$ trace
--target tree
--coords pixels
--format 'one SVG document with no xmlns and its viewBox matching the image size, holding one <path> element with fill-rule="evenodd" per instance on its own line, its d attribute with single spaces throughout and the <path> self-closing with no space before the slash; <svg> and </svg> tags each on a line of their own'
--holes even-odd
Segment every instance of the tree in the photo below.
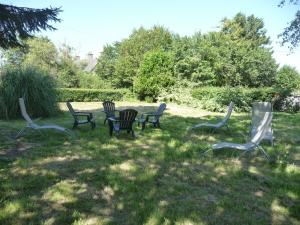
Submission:
<svg viewBox="0 0 300 225">
<path fill-rule="evenodd" d="M 289 44 L 291 45 L 289 47 L 291 50 L 295 48 L 299 45 L 300 39 L 300 11 L 299 9 L 296 13 L 295 18 L 290 22 L 288 27 L 285 28 L 283 32 L 278 36 L 282 38 L 282 45 L 290 43 Z M 289 0 L 289 3 L 295 4 L 295 5 L 299 3 L 299 0 Z M 287 0 L 282 0 L 278 6 L 281 7 L 282 7 L 285 5 L 286 1 Z"/>
<path fill-rule="evenodd" d="M 22 7 L 16 7 L 16 6 L 0 4 L 0 47 L 4 49 L 8 49 L 10 47 L 19 47 L 23 45 L 21 40 L 27 38 L 32 37 L 34 32 L 38 32 L 42 30 L 55 30 L 55 28 L 49 24 L 49 21 L 60 22 L 60 19 L 57 17 L 61 10 L 60 8 L 51 8 L 37 9 Z"/>
<path fill-rule="evenodd" d="M 221 31 L 222 32 L 226 34 L 228 34 L 235 40 L 250 40 L 253 44 L 255 46 L 260 46 L 270 44 L 270 39 L 266 35 L 266 31 L 264 28 L 264 23 L 262 19 L 258 18 L 253 15 L 249 16 L 245 16 L 244 14 L 240 13 L 239 13 L 232 19 L 228 19 L 226 18 L 222 20 Z"/>
<path fill-rule="evenodd" d="M 95 70 L 96 74 L 102 79 L 108 81 L 111 85 L 111 83 L 115 83 L 114 80 L 115 69 L 116 63 L 118 56 L 118 49 L 119 43 L 117 42 L 112 45 L 108 45 L 104 46 L 99 58 L 98 59 L 97 64 Z"/>
<path fill-rule="evenodd" d="M 54 44 L 46 37 L 36 37 L 34 38 L 30 38 L 24 41 L 24 47 L 19 47 L 11 48 L 5 51 L 5 57 L 8 65 L 11 65 L 19 67 L 24 65 L 37 67 L 43 70 L 46 70 L 52 74 L 50 75 L 56 76 L 57 72 L 57 63 L 58 53 L 56 48 Z"/>
<path fill-rule="evenodd" d="M 123 40 L 120 44 L 119 49 L 119 53 L 115 69 L 115 86 L 120 87 L 132 87 L 133 81 L 137 75 L 140 64 L 142 61 L 145 53 L 152 51 L 161 50 L 167 50 L 171 49 L 173 38 L 172 34 L 168 30 L 163 27 L 159 26 L 155 26 L 152 28 L 147 30 L 142 27 L 136 30 L 135 29 L 128 39 Z"/>
<path fill-rule="evenodd" d="M 282 66 L 277 73 L 276 80 L 276 86 L 283 89 L 290 91 L 291 91 L 298 87 L 300 80 L 300 75 L 295 68 L 287 65 Z"/>
<path fill-rule="evenodd" d="M 73 48 L 66 44 L 63 44 L 61 48 L 59 49 L 58 70 L 58 78 L 59 82 L 63 87 L 72 88 L 78 88 L 80 85 L 80 79 L 79 75 L 80 73 L 80 69 L 78 65 L 77 66 L 74 60 L 74 57 L 72 56 Z"/>
<path fill-rule="evenodd" d="M 146 53 L 144 59 L 141 64 L 139 70 L 138 76 L 135 81 L 133 87 L 135 92 L 138 93 L 140 99 L 145 99 L 145 97 L 150 97 L 154 102 L 162 90 L 167 88 L 174 84 L 175 81 L 173 73 L 174 61 L 172 54 L 161 50 Z"/>
</svg>

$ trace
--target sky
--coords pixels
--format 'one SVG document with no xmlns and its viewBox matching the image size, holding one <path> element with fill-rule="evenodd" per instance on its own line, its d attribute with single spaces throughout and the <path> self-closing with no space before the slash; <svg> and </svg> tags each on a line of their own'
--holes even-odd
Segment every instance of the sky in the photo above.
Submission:
<svg viewBox="0 0 300 225">
<path fill-rule="evenodd" d="M 51 24 L 58 29 L 55 31 L 46 31 L 38 34 L 49 37 L 58 47 L 65 43 L 71 46 L 75 49 L 75 54 L 83 58 L 90 52 L 96 57 L 100 54 L 104 45 L 113 43 L 128 37 L 133 30 L 142 26 L 149 29 L 155 25 L 160 25 L 181 36 L 192 35 L 196 32 L 200 32 L 205 33 L 211 31 L 217 31 L 221 20 L 226 17 L 233 18 L 239 11 L 248 16 L 253 15 L 263 19 L 267 31 L 267 35 L 271 37 L 273 52 L 273 56 L 280 65 L 287 64 L 296 67 L 300 73 L 300 46 L 291 54 L 287 47 L 281 47 L 278 36 L 288 24 L 295 16 L 297 9 L 300 9 L 300 5 L 290 5 L 288 4 L 281 8 L 277 6 L 280 0 L 205 0 L 75 0 L 2 0 L 2 4 L 9 4 L 19 6 L 36 8 L 55 7 L 60 7 L 63 11 L 58 15 L 62 22 Z"/>
</svg>

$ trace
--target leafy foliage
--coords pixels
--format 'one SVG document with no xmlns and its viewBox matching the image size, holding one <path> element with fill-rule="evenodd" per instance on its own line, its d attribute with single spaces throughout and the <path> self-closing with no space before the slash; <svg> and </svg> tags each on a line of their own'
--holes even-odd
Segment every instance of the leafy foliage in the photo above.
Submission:
<svg viewBox="0 0 300 225">
<path fill-rule="evenodd" d="M 70 88 L 76 88 L 80 87 L 80 79 L 79 77 L 80 69 L 79 65 L 76 64 L 72 55 L 73 48 L 65 44 L 60 48 L 59 54 L 60 53 L 58 64 L 58 72 L 57 76 L 60 84 L 60 86 Z"/>
<path fill-rule="evenodd" d="M 241 13 L 239 13 L 235 15 L 233 19 L 228 19 L 226 18 L 222 20 L 222 24 L 221 31 L 226 34 L 229 34 L 232 38 L 234 40 L 239 41 L 246 40 L 251 41 L 252 45 L 255 47 L 270 44 L 270 39 L 266 36 L 266 32 L 267 32 L 264 28 L 264 23 L 262 19 L 258 18 L 253 15 L 249 16 L 248 17 Z"/>
<path fill-rule="evenodd" d="M 113 85 L 116 87 L 122 87 L 131 88 L 133 84 L 133 80 L 137 75 L 140 64 L 143 60 L 144 54 L 150 51 L 161 50 L 167 50 L 171 48 L 172 40 L 172 34 L 168 30 L 163 27 L 155 26 L 148 30 L 142 27 L 138 29 L 133 31 L 131 35 L 126 39 L 120 42 L 116 42 L 113 46 L 106 46 L 103 51 L 103 53 L 99 58 L 97 67 L 96 72 L 100 77 L 111 80 Z"/>
<path fill-rule="evenodd" d="M 110 83 L 117 83 L 117 81 L 114 81 L 115 77 L 114 76 L 115 72 L 115 68 L 118 55 L 118 48 L 119 44 L 117 42 L 113 45 L 108 45 L 104 46 L 103 51 L 102 51 L 97 63 L 95 70 L 95 72 L 102 80 L 106 80 Z"/>
<path fill-rule="evenodd" d="M 197 88 L 192 91 L 192 96 L 198 100 L 200 100 L 202 104 L 202 108 L 212 111 L 223 111 L 230 102 L 230 101 L 234 101 L 237 111 L 249 111 L 254 101 L 269 101 L 273 103 L 275 109 L 279 109 L 281 105 L 283 100 L 289 93 L 284 90 L 280 89 L 270 88 L 255 88 L 235 87 L 235 88 L 226 86 L 228 87 L 205 87 Z"/>
<path fill-rule="evenodd" d="M 5 57 L 7 61 L 7 65 L 20 67 L 21 66 L 31 66 L 38 67 L 43 70 L 46 70 L 55 76 L 57 72 L 57 64 L 58 54 L 57 50 L 55 46 L 48 38 L 44 37 L 38 37 L 34 38 L 27 39 L 24 43 L 24 47 L 22 48 L 18 47 L 9 49 L 10 50 L 5 51 Z"/>
<path fill-rule="evenodd" d="M 58 94 L 58 100 L 62 102 L 69 101 L 85 102 L 96 101 L 103 101 L 108 99 L 118 101 L 118 100 L 122 100 L 123 96 L 126 92 L 122 90 L 110 89 L 92 89 L 72 88 L 59 88 L 58 90 L 57 88 Z"/>
<path fill-rule="evenodd" d="M 84 72 L 79 74 L 79 84 L 80 88 L 84 88 L 99 89 L 110 89 L 112 88 L 110 84 L 110 83 L 105 80 L 98 78 L 100 77 L 93 73 L 84 73 Z"/>
<path fill-rule="evenodd" d="M 4 118 L 8 119 L 13 118 L 20 117 L 20 113 L 18 101 L 18 97 L 23 97 L 26 103 L 27 110 L 30 115 L 34 117 L 38 117 L 41 116 L 45 117 L 53 115 L 58 111 L 57 103 L 56 102 L 57 98 L 56 87 L 54 79 L 45 71 L 32 67 L 23 67 L 21 68 L 9 67 L 1 71 L 0 78 L 0 95 L 2 99 L 0 115 L 0 118 Z"/>
<path fill-rule="evenodd" d="M 282 38 L 282 45 L 290 43 L 289 44 L 291 45 L 289 46 L 291 50 L 295 48 L 299 45 L 300 39 L 300 13 L 299 9 L 296 13 L 295 18 L 290 22 L 288 27 L 285 28 L 283 32 L 278 36 Z M 290 3 L 295 5 L 299 3 L 299 0 L 289 0 L 289 4 Z M 279 7 L 283 7 L 284 4 L 285 6 L 286 1 L 284 0 L 282 0 L 279 5 Z"/>
<path fill-rule="evenodd" d="M 300 75 L 295 68 L 292 67 L 287 65 L 284 65 L 282 68 L 281 67 L 277 73 L 276 80 L 276 86 L 282 89 L 292 91 L 298 87 L 299 87 L 300 81 Z"/>
<path fill-rule="evenodd" d="M 149 97 L 155 100 L 163 89 L 170 87 L 174 83 L 173 72 L 173 58 L 171 54 L 163 51 L 156 51 L 145 54 L 143 62 L 141 63 L 137 78 L 134 83 L 134 92 L 138 93 L 139 99 L 145 99 L 145 97 Z"/>
<path fill-rule="evenodd" d="M 14 47 L 23 46 L 19 39 L 23 39 L 31 37 L 33 32 L 38 32 L 42 30 L 55 30 L 55 28 L 49 24 L 49 21 L 59 22 L 61 21 L 57 17 L 60 11 L 61 12 L 60 8 L 53 8 L 37 9 L 21 7 L 16 7 L 16 6 L 0 4 L 0 47 L 6 49 L 10 47 Z"/>
</svg>

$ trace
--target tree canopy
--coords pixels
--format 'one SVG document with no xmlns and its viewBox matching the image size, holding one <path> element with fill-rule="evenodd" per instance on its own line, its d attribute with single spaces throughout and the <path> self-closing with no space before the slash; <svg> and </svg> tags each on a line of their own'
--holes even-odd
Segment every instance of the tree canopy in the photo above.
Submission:
<svg viewBox="0 0 300 225">
<path fill-rule="evenodd" d="M 291 50 L 299 46 L 300 40 L 300 11 L 299 9 L 296 13 L 295 17 L 284 30 L 284 31 L 278 36 L 282 38 L 282 45 L 286 44 L 290 44 L 290 46 L 289 46 Z M 299 0 L 289 0 L 288 2 L 295 5 L 299 4 Z M 282 0 L 279 4 L 279 7 L 283 7 L 286 3 L 286 0 Z"/>
<path fill-rule="evenodd" d="M 0 4 L 0 48 L 6 49 L 10 47 L 14 47 L 23 46 L 22 41 L 20 40 L 32 37 L 34 32 L 38 32 L 42 30 L 55 30 L 55 27 L 49 24 L 50 21 L 59 22 L 61 20 L 57 17 L 61 10 L 60 8 L 52 8 L 36 9 L 32 8 L 20 7 L 10 5 Z"/>
</svg>

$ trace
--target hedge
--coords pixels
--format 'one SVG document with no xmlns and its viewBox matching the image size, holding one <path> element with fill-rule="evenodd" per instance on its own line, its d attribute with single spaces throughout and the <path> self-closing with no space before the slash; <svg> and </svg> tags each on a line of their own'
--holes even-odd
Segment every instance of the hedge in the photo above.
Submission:
<svg viewBox="0 0 300 225">
<path fill-rule="evenodd" d="M 201 87 L 203 88 L 192 89 L 192 96 L 201 102 L 203 108 L 212 111 L 223 111 L 229 103 L 232 100 L 235 104 L 237 111 L 250 111 L 253 101 L 268 101 L 272 102 L 275 110 L 279 110 L 281 107 L 283 101 L 290 93 L 287 91 L 280 89 L 276 89 L 271 87 L 259 88 L 232 87 L 231 87 Z"/>
<path fill-rule="evenodd" d="M 88 89 L 68 88 L 59 88 L 58 91 L 58 100 L 61 102 L 69 101 L 84 102 L 98 101 L 111 100 L 117 101 L 122 100 L 124 95 L 126 95 L 126 90 L 120 89 L 122 90 L 108 89 Z"/>
</svg>

